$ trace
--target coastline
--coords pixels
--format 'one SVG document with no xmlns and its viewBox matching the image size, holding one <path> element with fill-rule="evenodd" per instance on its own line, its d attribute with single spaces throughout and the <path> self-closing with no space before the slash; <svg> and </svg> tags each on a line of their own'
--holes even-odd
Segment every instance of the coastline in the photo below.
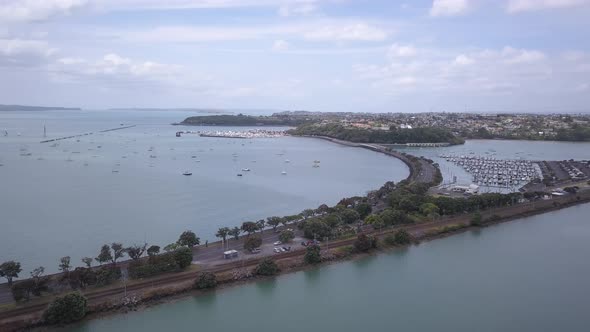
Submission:
<svg viewBox="0 0 590 332">
<path fill-rule="evenodd" d="M 542 202 L 522 204 L 503 208 L 492 209 L 481 214 L 485 217 L 496 215 L 501 218 L 481 226 L 470 226 L 469 221 L 469 215 L 455 217 L 427 223 L 396 227 L 377 232 L 373 231 L 368 233 L 376 236 L 382 240 L 386 236 L 400 229 L 404 229 L 411 233 L 415 243 L 435 240 L 464 232 L 471 229 L 478 229 L 507 222 L 583 204 L 590 203 L 590 190 L 586 190 L 575 196 L 564 197 Z M 136 287 L 132 285 L 127 286 L 127 292 L 143 292 L 144 297 L 132 305 L 113 304 L 112 298 L 99 296 L 100 304 L 89 300 L 89 313 L 83 320 L 88 320 L 143 309 L 216 290 L 198 291 L 192 289 L 192 283 L 201 270 L 165 275 L 160 278 L 149 279 Z M 299 250 L 274 258 L 281 269 L 277 276 L 321 267 L 342 261 L 357 259 L 371 255 L 411 246 L 383 246 L 368 253 L 354 253 L 344 250 L 352 245 L 357 238 L 350 238 L 335 241 L 330 244 L 329 250 L 331 254 L 324 262 L 314 265 L 304 264 L 302 258 L 305 250 Z M 239 262 L 232 262 L 217 269 L 212 270 L 218 277 L 219 289 L 234 287 L 264 279 L 270 277 L 262 277 L 252 276 L 247 278 L 237 279 L 232 278 L 232 271 L 240 270 L 245 271 L 253 268 L 264 258 L 245 261 L 241 267 Z M 2 328 L 12 331 L 34 328 L 47 328 L 47 326 L 36 321 L 47 304 L 43 302 L 34 312 L 24 313 L 11 319 L 4 317 Z M 122 294 L 123 288 L 116 288 L 105 290 L 112 295 Z M 92 299 L 92 294 L 104 292 L 99 290 L 86 295 Z M 3 314 L 11 312 L 0 312 L 0 319 Z M 155 283 L 158 287 L 154 288 Z"/>
</svg>

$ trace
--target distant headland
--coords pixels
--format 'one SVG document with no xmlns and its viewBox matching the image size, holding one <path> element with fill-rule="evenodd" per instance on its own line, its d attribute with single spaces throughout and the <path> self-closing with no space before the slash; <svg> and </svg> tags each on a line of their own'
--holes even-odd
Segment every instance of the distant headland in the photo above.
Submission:
<svg viewBox="0 0 590 332">
<path fill-rule="evenodd" d="M 62 110 L 66 110 L 79 111 L 82 109 L 80 108 L 61 107 L 43 106 L 37 106 L 15 105 L 6 105 L 0 104 L 0 111 L 39 111 Z"/>
</svg>

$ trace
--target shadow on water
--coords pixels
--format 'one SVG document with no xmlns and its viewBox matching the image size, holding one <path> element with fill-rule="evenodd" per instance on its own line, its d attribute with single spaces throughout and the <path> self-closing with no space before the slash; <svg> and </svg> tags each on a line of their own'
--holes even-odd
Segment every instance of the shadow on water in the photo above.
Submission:
<svg viewBox="0 0 590 332">
<path fill-rule="evenodd" d="M 310 270 L 304 271 L 304 276 L 306 283 L 306 285 L 312 285 L 318 282 L 320 278 L 320 269 L 321 268 L 317 267 Z"/>
<path fill-rule="evenodd" d="M 269 296 L 273 293 L 277 286 L 277 282 L 276 278 L 270 278 L 272 279 L 267 279 L 262 281 L 256 282 L 256 288 L 258 289 L 258 293 L 265 296 Z"/>
<path fill-rule="evenodd" d="M 471 235 L 475 237 L 477 237 L 481 236 L 482 232 L 482 229 L 480 228 L 474 228 L 476 229 L 472 229 L 469 233 Z"/>
<path fill-rule="evenodd" d="M 193 297 L 193 299 L 195 306 L 202 308 L 208 308 L 213 307 L 217 299 L 217 292 L 213 290 L 214 291 L 209 291 L 202 295 Z"/>
</svg>

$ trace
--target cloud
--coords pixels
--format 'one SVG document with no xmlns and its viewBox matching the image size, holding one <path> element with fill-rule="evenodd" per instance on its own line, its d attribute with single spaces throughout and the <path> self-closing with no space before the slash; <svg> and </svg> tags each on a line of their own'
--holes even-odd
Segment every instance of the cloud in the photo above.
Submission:
<svg viewBox="0 0 590 332">
<path fill-rule="evenodd" d="M 43 41 L 35 40 L 9 39 L 0 39 L 0 66 L 23 67 L 27 67 L 39 65 L 47 62 L 52 55 L 56 53 L 57 49 L 50 47 L 47 42 Z"/>
<path fill-rule="evenodd" d="M 88 4 L 88 0 L 3 0 L 0 4 L 0 21 L 5 22 L 16 22 L 39 21 L 46 20 L 55 16 L 68 15 L 73 11 Z"/>
<path fill-rule="evenodd" d="M 282 38 L 289 37 L 309 41 L 332 41 L 336 42 L 343 41 L 363 41 L 374 42 L 386 40 L 390 33 L 383 28 L 360 21 L 336 20 L 321 20 L 317 21 L 311 21 L 304 24 L 261 25 L 255 26 L 163 26 L 147 30 L 125 31 L 114 32 L 118 37 L 126 41 L 187 43 L 204 42 L 248 40 L 270 38 Z"/>
<path fill-rule="evenodd" d="M 430 10 L 430 16 L 434 17 L 447 16 L 455 16 L 465 14 L 469 10 L 470 6 L 469 0 L 433 0 L 432 6 Z"/>
<path fill-rule="evenodd" d="M 475 61 L 475 60 L 463 54 L 459 54 L 455 59 L 453 63 L 456 65 L 463 66 L 471 65 L 476 62 Z"/>
<path fill-rule="evenodd" d="M 156 83 L 173 83 L 175 79 L 179 78 L 182 73 L 182 67 L 178 65 L 166 64 L 150 61 L 133 60 L 114 53 L 110 53 L 105 55 L 100 59 L 94 61 L 81 58 L 60 58 L 55 63 L 50 66 L 50 70 L 58 81 L 78 82 L 99 81 L 117 83 L 117 82 Z"/>
<path fill-rule="evenodd" d="M 290 46 L 289 43 L 283 40 L 276 40 L 273 45 L 272 48 L 272 50 L 276 52 L 280 52 L 288 50 Z"/>
<path fill-rule="evenodd" d="M 388 55 L 391 57 L 411 57 L 416 55 L 417 51 L 413 46 L 409 45 L 403 45 L 393 44 L 389 49 Z"/>
<path fill-rule="evenodd" d="M 318 6 L 313 3 L 304 3 L 302 4 L 297 4 L 295 5 L 291 4 L 287 4 L 280 6 L 278 11 L 279 15 L 283 17 L 300 16 L 308 16 L 314 14 L 318 11 Z"/>
<path fill-rule="evenodd" d="M 553 9 L 559 9 L 575 7 L 590 4 L 590 0 L 508 0 L 507 11 L 510 13 L 519 13 L 524 12 L 544 10 Z"/>
</svg>

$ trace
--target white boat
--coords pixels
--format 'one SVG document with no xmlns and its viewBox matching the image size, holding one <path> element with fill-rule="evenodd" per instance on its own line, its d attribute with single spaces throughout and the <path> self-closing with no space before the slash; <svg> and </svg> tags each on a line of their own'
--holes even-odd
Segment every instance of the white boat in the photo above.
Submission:
<svg viewBox="0 0 590 332">
<path fill-rule="evenodd" d="M 290 161 L 291 160 L 287 159 L 286 158 L 285 163 L 290 163 Z"/>
<path fill-rule="evenodd" d="M 248 168 L 243 168 L 242 171 L 248 172 L 251 170 Z"/>
<path fill-rule="evenodd" d="M 288 173 L 286 171 L 282 171 L 281 173 L 282 175 L 286 175 Z"/>
<path fill-rule="evenodd" d="M 182 173 L 184 176 L 191 176 L 192 174 L 192 172 L 188 171 L 186 171 Z"/>
</svg>

